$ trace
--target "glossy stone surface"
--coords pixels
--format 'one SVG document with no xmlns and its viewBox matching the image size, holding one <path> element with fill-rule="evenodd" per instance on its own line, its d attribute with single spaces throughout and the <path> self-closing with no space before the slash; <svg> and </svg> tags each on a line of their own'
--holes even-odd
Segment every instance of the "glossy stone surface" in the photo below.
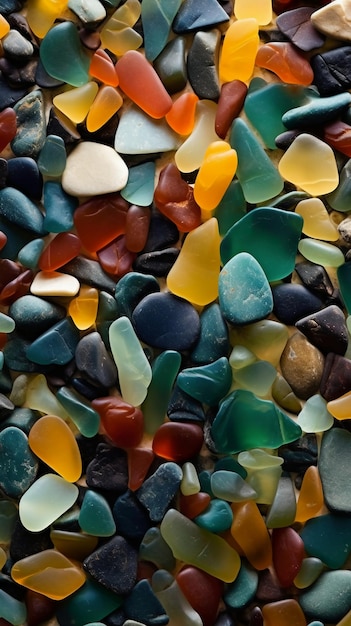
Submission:
<svg viewBox="0 0 351 626">
<path fill-rule="evenodd" d="M 40 57 L 44 67 L 49 75 L 59 80 L 62 80 L 73 86 L 77 87 L 83 85 L 87 82 L 88 78 L 89 59 L 82 48 L 76 28 L 72 22 L 62 22 L 64 23 L 58 24 L 47 33 L 42 42 L 40 49 Z M 60 59 L 59 66 L 56 61 L 56 51 L 59 47 L 64 53 Z"/>
<path fill-rule="evenodd" d="M 0 441 L 1 459 L 0 463 L 1 471 L 1 475 L 0 484 L 2 489 L 7 496 L 17 499 L 21 497 L 24 493 L 35 481 L 38 470 L 38 462 L 36 457 L 32 452 L 28 443 L 28 438 L 24 432 L 18 428 L 10 426 L 0 432 Z"/>
<path fill-rule="evenodd" d="M 324 495 L 328 508 L 333 511 L 339 511 L 347 513 L 350 509 L 345 495 L 348 491 L 348 445 L 350 434 L 346 431 L 339 428 L 335 428 L 325 434 L 321 451 L 320 466 L 320 473 Z M 341 464 L 337 466 L 331 461 L 336 453 L 340 456 Z"/>
</svg>

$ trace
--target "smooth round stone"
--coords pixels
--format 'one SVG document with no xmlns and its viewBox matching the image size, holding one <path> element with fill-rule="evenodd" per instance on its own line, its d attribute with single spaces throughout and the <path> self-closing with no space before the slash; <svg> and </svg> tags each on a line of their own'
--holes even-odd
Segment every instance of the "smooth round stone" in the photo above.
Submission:
<svg viewBox="0 0 351 626">
<path fill-rule="evenodd" d="M 349 496 L 351 480 L 350 475 L 350 448 L 351 434 L 347 431 L 340 428 L 335 428 L 324 434 L 320 453 L 319 468 L 323 489 L 326 504 L 330 510 L 349 514 L 351 510 L 350 500 Z"/>
<path fill-rule="evenodd" d="M 220 93 L 219 81 L 216 66 L 216 60 L 218 57 L 221 34 L 219 30 L 215 29 L 208 31 L 198 31 L 195 35 L 187 56 L 187 63 L 188 79 L 195 94 L 201 99 L 218 100 Z"/>
<path fill-rule="evenodd" d="M 332 352 L 335 354 L 344 355 L 347 349 L 349 338 L 347 324 L 345 320 L 344 314 L 338 306 L 334 305 L 330 305 L 321 310 L 316 312 L 297 321 L 296 326 L 308 339 L 311 343 L 317 347 L 324 353 Z"/>
<path fill-rule="evenodd" d="M 293 283 L 282 283 L 273 287 L 272 291 L 274 303 L 274 312 L 277 318 L 283 323 L 287 325 L 294 325 L 297 321 L 318 311 L 323 308 L 323 303 L 321 299 L 315 295 L 306 287 L 302 285 Z"/>
<path fill-rule="evenodd" d="M 305 591 L 300 595 L 299 599 L 301 607 L 307 617 L 311 619 L 316 619 L 326 623 L 335 623 L 342 619 L 351 608 L 351 572 L 348 570 L 336 570 L 322 573 L 319 578 L 311 588 Z"/>
<path fill-rule="evenodd" d="M 88 437 L 93 437 L 97 434 L 100 423 L 100 415 L 91 406 L 86 400 L 67 387 L 61 386 L 57 393 L 57 399 L 63 406 L 73 422 L 83 436 Z"/>
<path fill-rule="evenodd" d="M 11 29 L 7 35 L 3 38 L 2 43 L 4 51 L 6 57 L 15 59 L 22 62 L 31 57 L 34 51 L 33 45 L 17 30 Z"/>
<path fill-rule="evenodd" d="M 236 472 L 223 469 L 222 470 L 218 469 L 211 474 L 211 489 L 214 495 L 218 498 L 220 498 L 229 502 L 239 502 L 249 500 L 255 500 L 257 496 L 256 491 Z"/>
<path fill-rule="evenodd" d="M 128 481 L 127 456 L 125 451 L 115 446 L 111 446 L 106 443 L 100 443 L 97 447 L 94 457 L 87 466 L 86 477 L 88 487 L 99 490 L 113 491 L 116 494 L 124 493 L 127 489 Z"/>
<path fill-rule="evenodd" d="M 241 252 L 228 261 L 220 272 L 219 283 L 219 304 L 223 315 L 226 320 L 233 324 L 242 325 L 259 321 L 271 313 L 273 308 L 273 301 L 271 289 L 265 274 L 262 268 L 256 259 L 251 255 L 245 252 Z"/>
<path fill-rule="evenodd" d="M 80 288 L 80 283 L 75 276 L 54 271 L 52 272 L 44 272 L 40 271 L 35 276 L 30 288 L 32 294 L 36 296 L 75 296 L 78 292 Z"/>
<path fill-rule="evenodd" d="M 92 332 L 82 338 L 79 342 L 76 349 L 75 354 L 76 363 L 79 370 L 85 374 L 91 379 L 101 385 L 108 388 L 116 384 L 117 378 L 117 372 L 116 367 L 107 350 L 98 332 Z"/>
<path fill-rule="evenodd" d="M 16 103 L 14 107 L 17 118 L 17 130 L 16 135 L 11 143 L 12 150 L 16 156 L 25 156 L 34 158 L 38 155 L 44 144 L 46 135 L 46 125 L 43 96 L 41 90 L 34 90 Z"/>
<path fill-rule="evenodd" d="M 42 235 L 46 234 L 43 224 L 43 215 L 36 204 L 20 191 L 12 187 L 7 187 L 0 190 L 0 215 L 11 223 L 29 231 L 37 235 Z"/>
<path fill-rule="evenodd" d="M 351 101 L 351 97 L 350 93 L 347 92 L 324 98 L 313 98 L 309 103 L 290 110 L 283 114 L 282 121 L 286 128 L 291 129 L 306 129 L 307 131 L 314 125 L 322 125 L 338 117 L 349 107 Z"/>
<path fill-rule="evenodd" d="M 155 293 L 147 296 L 138 304 L 134 310 L 132 317 L 136 332 L 139 338 L 148 345 L 162 349 L 167 349 L 179 351 L 190 349 L 198 339 L 200 331 L 200 323 L 199 316 L 195 308 L 187 301 L 176 297 L 169 293 Z"/>
<path fill-rule="evenodd" d="M 335 569 L 342 568 L 345 564 L 351 552 L 351 526 L 349 517 L 331 513 L 320 515 L 307 521 L 300 535 L 304 543 L 307 554 L 318 558 L 330 569 Z"/>
<path fill-rule="evenodd" d="M 53 135 L 48 135 L 38 158 L 38 166 L 40 171 L 43 176 L 47 176 L 58 177 L 62 175 L 66 165 L 66 153 L 64 141 L 61 137 Z"/>
<path fill-rule="evenodd" d="M 235 581 L 229 585 L 224 595 L 225 604 L 233 609 L 239 609 L 245 607 L 254 597 L 257 590 L 259 580 L 257 571 L 251 568 L 243 561 L 238 575 Z"/>
<path fill-rule="evenodd" d="M 19 251 L 18 256 L 18 260 L 23 266 L 33 270 L 37 269 L 40 256 L 43 251 L 45 244 L 44 240 L 42 238 L 38 239 L 34 239 L 27 244 Z"/>
<path fill-rule="evenodd" d="M 19 626 L 25 622 L 27 617 L 27 610 L 26 606 L 24 602 L 18 600 L 4 590 L 0 588 L 0 616 L 5 626 L 8 624 L 12 624 L 14 626 Z"/>
<path fill-rule="evenodd" d="M 33 295 L 26 295 L 17 299 L 9 308 L 9 314 L 15 322 L 17 330 L 24 333 L 25 336 L 32 338 L 38 336 L 47 330 L 56 323 L 64 318 L 66 315 L 65 309 L 60 306 Z"/>
<path fill-rule="evenodd" d="M 78 490 L 77 486 L 67 481 L 61 477 L 55 474 L 45 474 L 32 484 L 22 497 L 19 506 L 19 514 L 21 522 L 26 529 L 32 532 L 40 532 L 49 526 L 71 507 L 75 502 L 78 496 Z M 37 514 L 40 510 L 40 515 Z"/>
<path fill-rule="evenodd" d="M 26 156 L 19 156 L 11 159 L 7 162 L 8 168 L 7 183 L 6 187 L 13 187 L 17 189 L 28 197 L 36 200 L 40 200 L 42 196 L 43 186 L 42 176 L 36 162 L 33 158 Z"/>
<path fill-rule="evenodd" d="M 157 120 L 150 117 L 135 106 L 131 106 L 122 114 L 120 119 L 115 137 L 114 149 L 119 153 L 131 155 L 146 154 L 152 154 L 162 152 L 176 151 L 180 144 L 179 136 L 174 133 L 163 119 Z"/>
<path fill-rule="evenodd" d="M 0 313 L 0 332 L 3 333 L 10 333 L 14 330 L 16 325 L 15 321 L 12 316 L 9 316 L 4 313 Z"/>
<path fill-rule="evenodd" d="M 184 37 L 176 37 L 168 42 L 164 49 L 155 60 L 153 64 L 156 71 L 169 94 L 174 94 L 181 91 L 185 88 L 187 80 L 186 64 L 185 59 L 185 47 L 186 45 Z"/>
<path fill-rule="evenodd" d="M 38 469 L 38 460 L 29 448 L 27 435 L 21 430 L 13 426 L 9 426 L 0 432 L 0 486 L 4 493 L 10 497 L 16 499 L 22 496 L 25 491 L 30 487 L 35 480 Z"/>
<path fill-rule="evenodd" d="M 219 305 L 215 303 L 207 307 L 202 313 L 200 317 L 200 322 L 201 326 L 199 339 L 191 353 L 191 359 L 194 364 L 203 364 L 212 362 L 222 357 L 227 356 L 229 349 L 229 344 L 228 329 L 225 321 L 220 309 Z"/>
<path fill-rule="evenodd" d="M 126 185 L 128 178 L 128 169 L 124 161 L 111 146 L 86 141 L 80 143 L 68 156 L 62 179 L 62 186 L 65 192 L 73 196 L 90 196 L 103 194 L 118 191 Z"/>
<path fill-rule="evenodd" d="M 196 0 L 191 0 L 185 3 L 183 3 L 173 22 L 172 28 L 175 33 L 178 34 L 188 33 L 198 29 L 206 29 L 222 23 L 228 21 L 228 15 L 221 6 L 214 0 L 204 0 L 200 8 Z"/>
<path fill-rule="evenodd" d="M 85 53 L 81 44 L 77 28 L 73 22 L 69 21 L 65 21 L 56 25 L 50 29 L 43 39 L 40 46 L 40 58 L 47 73 L 54 78 L 60 80 L 73 86 L 78 87 L 87 83 L 89 79 L 89 57 Z M 57 50 L 61 50 L 60 56 L 57 55 Z"/>
<path fill-rule="evenodd" d="M 341 250 L 337 247 L 331 244 L 311 238 L 305 238 L 300 241 L 298 245 L 298 250 L 305 258 L 314 263 L 329 267 L 338 267 L 346 261 Z"/>
<path fill-rule="evenodd" d="M 156 278 L 152 275 L 148 275 L 136 272 L 129 272 L 118 281 L 115 291 L 115 299 L 117 303 L 118 311 L 120 315 L 125 315 L 130 319 L 137 304 L 146 296 L 152 293 L 161 291 Z"/>
<path fill-rule="evenodd" d="M 316 11 L 311 18 L 313 26 L 319 31 L 329 36 L 342 40 L 350 41 L 349 22 L 349 15 L 347 9 L 349 3 L 345 2 L 339 1 L 336 2 L 335 6 L 323 6 Z"/>
<path fill-rule="evenodd" d="M 91 0 L 88 5 L 82 0 L 69 0 L 68 4 L 68 8 L 72 10 L 79 18 L 83 24 L 89 24 L 103 20 L 106 16 L 106 11 L 102 3 L 97 0 Z"/>
<path fill-rule="evenodd" d="M 282 373 L 296 395 L 300 398 L 306 400 L 318 392 L 324 368 L 324 358 L 321 352 L 314 346 L 299 332 L 290 337 L 282 354 L 281 361 L 280 361 Z"/>
<path fill-rule="evenodd" d="M 73 226 L 73 213 L 77 206 L 77 199 L 65 193 L 60 183 L 55 181 L 47 181 L 44 185 L 44 193 L 43 202 L 46 213 L 44 219 L 44 226 L 48 232 L 56 233 L 69 231 Z"/>
</svg>

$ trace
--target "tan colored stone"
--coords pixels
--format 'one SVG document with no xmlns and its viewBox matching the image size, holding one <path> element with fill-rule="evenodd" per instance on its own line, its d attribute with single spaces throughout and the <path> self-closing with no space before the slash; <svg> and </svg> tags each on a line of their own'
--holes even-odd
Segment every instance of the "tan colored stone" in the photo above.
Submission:
<svg viewBox="0 0 351 626">
<path fill-rule="evenodd" d="M 351 0 L 334 0 L 334 1 L 314 12 L 311 16 L 311 20 L 315 28 L 322 33 L 326 35 L 340 40 L 351 41 Z"/>
<path fill-rule="evenodd" d="M 310 343 L 302 333 L 297 332 L 290 337 L 282 354 L 280 363 L 283 376 L 291 387 L 294 393 L 301 399 L 306 400 L 313 395 L 318 392 L 324 367 L 324 356 L 317 348 Z"/>
</svg>

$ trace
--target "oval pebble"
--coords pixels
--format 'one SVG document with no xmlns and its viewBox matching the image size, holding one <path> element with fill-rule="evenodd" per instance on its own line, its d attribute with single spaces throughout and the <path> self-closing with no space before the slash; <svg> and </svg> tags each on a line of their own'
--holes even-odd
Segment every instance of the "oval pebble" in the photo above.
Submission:
<svg viewBox="0 0 351 626">
<path fill-rule="evenodd" d="M 19 514 L 21 522 L 25 528 L 31 532 L 40 532 L 49 526 L 68 510 L 75 502 L 78 496 L 78 490 L 77 486 L 67 481 L 61 477 L 55 474 L 45 474 L 38 479 L 25 493 L 22 497 L 19 504 Z M 42 512 L 38 517 L 38 510 Z"/>
</svg>

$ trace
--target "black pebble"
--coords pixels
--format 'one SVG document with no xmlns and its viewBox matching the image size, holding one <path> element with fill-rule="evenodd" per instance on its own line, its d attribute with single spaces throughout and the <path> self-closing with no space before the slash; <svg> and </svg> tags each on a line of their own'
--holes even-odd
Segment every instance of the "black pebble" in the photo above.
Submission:
<svg viewBox="0 0 351 626">
<path fill-rule="evenodd" d="M 306 336 L 309 341 L 325 354 L 332 352 L 337 354 L 344 355 L 348 346 L 348 332 L 344 315 L 340 308 L 335 305 L 331 305 L 323 309 L 307 316 L 301 319 L 296 322 L 296 328 Z"/>
<path fill-rule="evenodd" d="M 129 489 L 126 493 L 121 495 L 116 501 L 113 507 L 112 511 L 116 524 L 117 533 L 130 540 L 140 543 L 146 532 L 152 525 L 150 518 L 145 508 L 141 506 L 134 494 Z"/>
<path fill-rule="evenodd" d="M 149 252 L 141 254 L 137 257 L 133 264 L 133 269 L 138 272 L 147 274 L 151 274 L 157 277 L 166 277 L 176 260 L 180 252 L 178 248 L 168 248 L 163 250 L 153 252 Z"/>
<path fill-rule="evenodd" d="M 294 325 L 300 319 L 305 316 L 320 310 L 323 306 L 323 302 L 306 288 L 302 285 L 290 283 L 284 283 L 275 286 L 272 290 L 274 305 L 274 312 L 279 321 L 287 325 Z"/>
<path fill-rule="evenodd" d="M 33 533 L 26 529 L 18 519 L 12 533 L 10 548 L 10 556 L 15 562 L 26 557 L 33 555 L 48 549 L 53 548 L 53 544 L 50 538 L 51 529 L 49 528 L 42 531 Z"/>
<path fill-rule="evenodd" d="M 175 224 L 164 216 L 158 213 L 153 213 L 151 216 L 147 241 L 143 251 L 144 253 L 148 252 L 152 252 L 170 247 L 177 243 L 179 238 L 179 233 Z"/>
<path fill-rule="evenodd" d="M 84 568 L 97 582 L 113 592 L 120 594 L 127 594 L 132 590 L 136 582 L 138 559 L 138 552 L 124 537 L 116 536 L 104 544 L 87 557 L 82 564 Z"/>
<path fill-rule="evenodd" d="M 14 187 L 29 197 L 36 200 L 40 200 L 42 196 L 43 184 L 42 176 L 34 159 L 30 157 L 23 156 L 13 158 L 8 161 L 8 168 L 7 185 L 10 187 Z"/>
<path fill-rule="evenodd" d="M 100 443 L 97 448 L 95 456 L 88 466 L 86 472 L 86 480 L 88 487 L 95 489 L 100 489 L 108 491 L 114 491 L 118 494 L 125 493 L 128 483 L 128 470 L 127 455 L 125 451 L 119 448 L 104 443 Z"/>
<path fill-rule="evenodd" d="M 340 93 L 351 88 L 351 46 L 343 46 L 341 47 L 332 49 L 312 57 L 310 62 L 314 73 L 314 83 L 322 96 L 328 96 Z"/>
<path fill-rule="evenodd" d="M 351 360 L 340 355 L 330 352 L 325 359 L 324 369 L 320 386 L 320 392 L 322 396 L 327 402 L 336 399 L 351 390 Z"/>
</svg>

